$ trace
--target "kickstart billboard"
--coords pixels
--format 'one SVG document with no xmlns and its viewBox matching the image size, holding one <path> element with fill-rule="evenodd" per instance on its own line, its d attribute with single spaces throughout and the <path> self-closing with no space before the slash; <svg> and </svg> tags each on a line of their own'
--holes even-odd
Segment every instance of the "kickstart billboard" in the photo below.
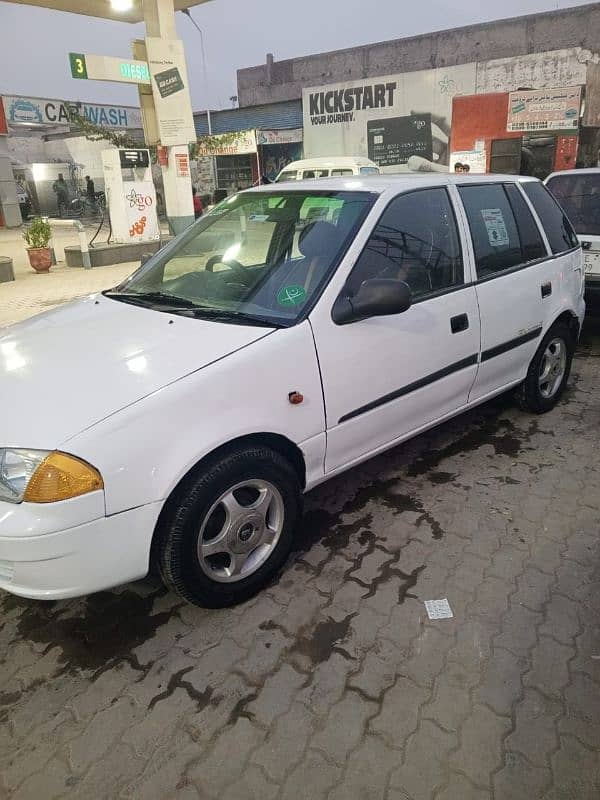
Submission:
<svg viewBox="0 0 600 800">
<path fill-rule="evenodd" d="M 304 152 L 306 158 L 339 155 L 368 157 L 380 165 L 384 172 L 394 172 L 422 169 L 448 168 L 449 159 L 449 140 L 453 96 L 476 93 L 476 67 L 475 63 L 446 68 L 405 73 L 304 89 L 303 98 Z"/>
</svg>

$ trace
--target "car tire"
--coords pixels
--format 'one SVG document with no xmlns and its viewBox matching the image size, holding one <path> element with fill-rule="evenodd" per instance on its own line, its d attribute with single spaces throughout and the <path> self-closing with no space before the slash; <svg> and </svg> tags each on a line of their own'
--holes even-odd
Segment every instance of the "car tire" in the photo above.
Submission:
<svg viewBox="0 0 600 800">
<path fill-rule="evenodd" d="M 565 323 L 557 323 L 552 326 L 543 339 L 529 367 L 526 378 L 517 393 L 519 404 L 523 409 L 539 414 L 545 413 L 554 408 L 562 395 L 569 377 L 573 357 L 575 349 L 575 342 L 570 328 Z"/>
<path fill-rule="evenodd" d="M 266 447 L 257 446 L 233 451 L 209 463 L 186 482 L 177 495 L 158 532 L 155 554 L 160 574 L 164 583 L 188 602 L 203 607 L 218 608 L 230 606 L 247 600 L 272 580 L 284 564 L 291 550 L 294 533 L 301 511 L 302 494 L 298 475 L 290 463 L 276 451 Z"/>
</svg>

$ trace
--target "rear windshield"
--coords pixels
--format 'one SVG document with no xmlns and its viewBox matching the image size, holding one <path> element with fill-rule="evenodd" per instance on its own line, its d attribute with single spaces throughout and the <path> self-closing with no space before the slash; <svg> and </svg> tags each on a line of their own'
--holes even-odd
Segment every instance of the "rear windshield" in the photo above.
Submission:
<svg viewBox="0 0 600 800">
<path fill-rule="evenodd" d="M 569 218 L 577 234 L 600 235 L 600 173 L 596 174 L 566 175 L 555 176 L 547 182 L 547 186 L 557 199 Z"/>
</svg>

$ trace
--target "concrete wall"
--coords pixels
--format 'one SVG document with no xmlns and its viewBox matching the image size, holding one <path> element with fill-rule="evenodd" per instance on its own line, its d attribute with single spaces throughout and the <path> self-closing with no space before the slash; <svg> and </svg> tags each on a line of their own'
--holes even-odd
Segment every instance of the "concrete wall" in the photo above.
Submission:
<svg viewBox="0 0 600 800">
<path fill-rule="evenodd" d="M 353 48 L 280 61 L 269 61 L 264 65 L 237 70 L 239 106 L 244 106 L 299 99 L 305 87 L 466 63 L 505 59 L 553 50 L 578 50 L 583 60 L 598 60 L 593 55 L 600 47 L 600 2 L 584 6 L 460 28 Z M 498 91 L 498 72 L 491 71 L 487 79 L 488 91 Z M 553 86 L 560 84 L 555 77 Z"/>
<path fill-rule="evenodd" d="M 483 61 L 477 64 L 476 91 L 479 94 L 514 91 L 520 88 L 529 87 L 538 89 L 582 85 L 586 85 L 588 64 L 599 58 L 597 54 L 578 48 L 571 48 L 556 50 L 548 48 L 546 51 L 523 56 Z M 600 47 L 600 39 L 596 45 Z"/>
<path fill-rule="evenodd" d="M 12 173 L 10 157 L 8 153 L 8 137 L 0 133 L 0 225 L 8 227 L 18 227 L 21 223 L 21 215 L 15 186 Z"/>
</svg>

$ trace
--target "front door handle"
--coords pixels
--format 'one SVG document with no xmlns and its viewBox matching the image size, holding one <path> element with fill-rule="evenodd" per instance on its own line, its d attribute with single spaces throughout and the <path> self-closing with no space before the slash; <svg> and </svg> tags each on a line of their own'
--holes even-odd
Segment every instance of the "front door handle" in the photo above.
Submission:
<svg viewBox="0 0 600 800">
<path fill-rule="evenodd" d="M 469 325 L 468 315 L 464 313 L 451 318 L 451 330 L 453 334 L 463 331 L 468 329 Z"/>
<path fill-rule="evenodd" d="M 547 283 L 541 285 L 541 294 L 542 298 L 549 297 L 552 293 L 552 286 L 551 282 L 547 282 Z"/>
</svg>

